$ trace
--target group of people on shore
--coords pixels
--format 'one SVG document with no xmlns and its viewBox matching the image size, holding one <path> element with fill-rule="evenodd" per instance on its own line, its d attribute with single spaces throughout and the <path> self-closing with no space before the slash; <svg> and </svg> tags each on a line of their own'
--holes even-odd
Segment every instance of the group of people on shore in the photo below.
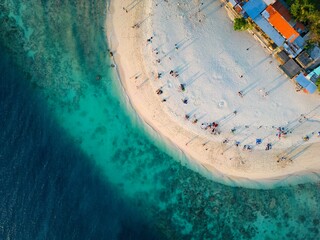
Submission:
<svg viewBox="0 0 320 240">
<path fill-rule="evenodd" d="M 205 130 L 210 130 L 210 133 L 214 135 L 219 135 L 221 134 L 221 130 L 219 128 L 219 123 L 215 122 L 212 122 L 208 123 L 203 123 L 201 124 L 201 128 Z M 173 77 L 177 78 L 178 76 L 179 78 L 179 72 L 175 70 L 170 70 L 169 74 Z M 253 150 L 253 146 L 248 144 L 243 145 L 243 150 L 247 151 L 251 151 Z M 186 88 L 186 84 L 181 83 L 179 87 L 180 91 L 184 92 Z M 280 137 L 286 134 L 284 130 L 284 129 L 279 128 L 279 133 L 278 135 L 280 140 Z M 156 90 L 157 95 L 163 95 L 163 90 L 161 86 L 160 88 Z M 268 143 L 266 146 L 265 150 L 267 151 L 272 149 L 272 144 Z M 182 99 L 183 104 L 188 104 L 188 98 L 186 97 Z M 195 124 L 199 121 L 198 120 L 194 115 L 194 119 L 191 121 L 194 125 Z M 147 39 L 147 45 L 152 42 L 153 38 L 151 35 L 151 37 Z M 229 139 L 227 138 L 222 141 L 223 145 L 229 143 Z M 157 79 L 160 79 L 162 77 L 163 73 L 158 72 L 157 75 Z M 190 121 L 191 117 L 189 114 L 185 114 L 185 119 Z M 156 48 L 152 51 L 157 55 L 159 54 L 159 50 L 160 49 Z M 240 141 L 235 141 L 234 144 L 237 147 L 239 147 L 241 143 Z M 238 94 L 241 97 L 245 96 L 244 95 L 243 91 L 239 91 Z M 236 128 L 232 128 L 230 133 L 235 134 L 236 132 Z M 178 44 L 175 44 L 175 49 L 178 50 L 179 48 Z M 161 62 L 160 58 L 158 58 L 155 62 L 160 63 Z M 237 115 L 237 111 L 233 111 L 233 115 Z M 164 97 L 161 102 L 165 102 L 167 101 Z M 256 144 L 260 144 L 262 142 L 260 142 Z"/>
<path fill-rule="evenodd" d="M 211 134 L 216 135 L 220 135 L 221 131 L 219 127 L 219 123 L 215 122 L 209 123 L 202 123 L 201 128 L 205 130 L 209 130 Z M 276 135 L 279 140 L 283 137 L 287 136 L 288 130 L 282 127 L 278 127 Z M 185 114 L 185 119 L 192 122 L 194 124 L 198 123 L 198 118 L 195 117 L 195 114 L 193 117 L 188 114 Z M 255 149 L 254 144 L 244 144 L 242 150 L 251 152 Z M 152 49 L 153 53 L 157 56 L 156 63 L 160 64 L 162 58 L 158 57 L 160 52 L 158 47 Z M 177 78 L 180 76 L 179 71 L 172 69 L 169 72 L 170 76 Z M 267 142 L 264 149 L 267 151 L 272 150 L 273 143 Z M 153 44 L 154 36 L 152 36 L 146 39 L 146 45 Z M 186 84 L 180 82 L 179 90 L 183 92 L 186 90 Z M 155 74 L 155 79 L 161 79 L 165 73 L 159 72 Z M 164 92 L 162 87 L 156 90 L 157 95 L 162 95 Z M 241 142 L 236 140 L 232 143 L 235 147 L 239 147 L 241 144 Z M 242 98 L 245 96 L 245 92 L 242 90 L 238 91 L 238 95 Z M 188 97 L 183 97 L 185 98 L 181 99 L 184 104 L 188 104 Z M 229 144 L 230 140 L 227 138 L 222 141 L 223 144 Z M 231 133 L 235 135 L 236 133 L 236 128 L 231 128 Z M 175 43 L 174 48 L 175 50 L 179 50 L 179 45 Z M 303 115 L 302 115 L 299 122 L 301 122 L 307 118 Z M 305 136 L 304 138 L 305 142 L 309 140 L 309 136 Z M 263 142 L 259 139 L 261 141 L 256 141 L 256 145 L 259 145 Z M 168 100 L 164 97 L 160 102 L 165 102 Z M 266 96 L 270 93 L 265 91 L 263 96 Z M 237 111 L 234 111 L 233 114 L 237 116 Z M 239 77 L 241 78 L 244 76 L 242 75 Z M 172 59 L 169 57 L 170 61 Z M 320 131 L 319 134 L 320 137 Z"/>
</svg>

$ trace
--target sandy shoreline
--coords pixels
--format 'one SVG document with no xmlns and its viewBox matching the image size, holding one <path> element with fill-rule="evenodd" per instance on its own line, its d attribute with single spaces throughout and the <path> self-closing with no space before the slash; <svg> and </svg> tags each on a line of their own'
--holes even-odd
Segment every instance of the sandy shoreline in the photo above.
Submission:
<svg viewBox="0 0 320 240">
<path fill-rule="evenodd" d="M 161 101 L 155 92 L 158 83 L 155 74 L 159 71 L 152 63 L 152 53 L 146 46 L 146 41 L 153 33 L 153 7 L 151 2 L 143 1 L 131 6 L 129 1 L 111 1 L 107 16 L 107 36 L 110 49 L 114 52 L 114 59 L 121 82 L 132 106 L 145 123 L 165 138 L 168 145 L 173 144 L 188 156 L 203 167 L 201 172 L 205 172 L 204 168 L 212 173 L 214 179 L 232 185 L 266 187 L 276 185 L 281 182 L 285 184 L 298 181 L 319 180 L 319 162 L 315 156 L 320 156 L 319 143 L 313 143 L 308 146 L 302 145 L 302 149 L 308 147 L 308 152 L 303 152 L 303 160 L 295 161 L 277 163 L 276 158 L 287 150 L 283 148 L 277 148 L 270 152 L 258 150 L 250 152 L 242 151 L 241 149 L 223 145 L 220 140 L 227 136 L 212 137 L 207 134 L 199 134 L 194 125 L 187 122 L 178 122 L 171 115 L 170 107 Z M 131 27 L 140 22 L 139 29 Z M 126 7 L 128 13 L 122 8 Z M 293 150 L 299 152 L 299 148 Z"/>
</svg>

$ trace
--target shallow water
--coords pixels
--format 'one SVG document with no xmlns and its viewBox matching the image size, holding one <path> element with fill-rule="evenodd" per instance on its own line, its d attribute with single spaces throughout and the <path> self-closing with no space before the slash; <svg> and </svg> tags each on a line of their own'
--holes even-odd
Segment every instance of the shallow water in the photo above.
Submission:
<svg viewBox="0 0 320 240">
<path fill-rule="evenodd" d="M 1 51 L 1 86 L 0 95 L 1 107 L 0 156 L 1 160 L 0 239 L 166 239 L 275 239 L 315 239 L 319 237 L 320 213 L 320 183 L 278 188 L 273 190 L 254 190 L 226 186 L 209 180 L 179 163 L 178 154 L 169 153 L 156 138 L 150 136 L 127 104 L 122 94 L 119 81 L 112 77 L 104 33 L 104 24 L 106 4 L 104 0 L 90 1 L 80 0 L 75 3 L 71 1 L 11 1 L 0 3 L 1 44 L 6 50 Z"/>
</svg>

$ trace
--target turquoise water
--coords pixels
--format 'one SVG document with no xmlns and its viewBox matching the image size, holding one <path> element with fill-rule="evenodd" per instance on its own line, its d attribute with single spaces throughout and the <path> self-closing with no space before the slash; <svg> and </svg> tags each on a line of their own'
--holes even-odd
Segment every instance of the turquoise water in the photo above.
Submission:
<svg viewBox="0 0 320 240">
<path fill-rule="evenodd" d="M 52 121 L 62 129 L 62 134 L 71 139 L 77 151 L 85 156 L 86 169 L 98 169 L 101 174 L 100 183 L 111 185 L 114 190 L 115 199 L 124 199 L 153 230 L 169 239 L 276 239 L 314 239 L 319 238 L 320 212 L 320 183 L 283 187 L 270 190 L 255 190 L 236 187 L 229 187 L 210 180 L 184 166 L 186 161 L 180 162 L 182 158 L 178 152 L 170 152 L 158 138 L 149 135 L 145 128 L 131 109 L 121 91 L 120 81 L 113 77 L 108 56 L 104 28 L 106 9 L 106 2 L 102 0 L 90 1 L 85 0 L 71 1 L 19 1 L 10 0 L 0 3 L 1 33 L 1 43 L 5 45 L 18 66 L 26 72 L 28 77 L 22 80 L 32 84 L 32 94 L 39 97 L 46 107 Z M 122 214 L 134 215 L 129 208 L 122 208 Z M 82 178 L 83 172 L 72 178 Z M 91 229 L 93 235 L 100 229 Z M 93 186 L 90 194 L 94 195 L 95 190 Z M 87 221 L 91 221 L 93 216 L 88 216 Z M 66 157 L 72 154 L 66 151 Z M 61 169 L 65 163 L 61 160 Z M 93 213 L 98 216 L 99 211 Z"/>
</svg>

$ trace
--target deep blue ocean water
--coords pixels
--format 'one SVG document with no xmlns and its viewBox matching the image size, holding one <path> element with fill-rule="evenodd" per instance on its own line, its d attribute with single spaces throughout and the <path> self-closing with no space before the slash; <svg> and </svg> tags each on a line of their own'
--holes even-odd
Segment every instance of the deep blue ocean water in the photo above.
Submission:
<svg viewBox="0 0 320 240">
<path fill-rule="evenodd" d="M 150 224 L 143 219 L 130 201 L 125 201 L 120 193 L 102 177 L 100 171 L 88 159 L 53 120 L 41 98 L 35 95 L 28 78 L 10 58 L 2 46 L 0 48 L 1 55 L 0 64 L 0 164 L 0 239 L 156 239 L 157 233 L 149 228 Z"/>
<path fill-rule="evenodd" d="M 320 183 L 304 184 L 267 190 L 257 190 L 226 186 L 210 180 L 184 166 L 178 153 L 165 148 L 160 139 L 150 135 L 128 104 L 121 91 L 120 83 L 114 76 L 110 67 L 104 30 L 106 2 L 102 0 L 55 1 L 37 0 L 28 1 L 8 0 L 0 4 L 0 149 L 0 239 L 318 239 L 320 222 Z"/>
</svg>

